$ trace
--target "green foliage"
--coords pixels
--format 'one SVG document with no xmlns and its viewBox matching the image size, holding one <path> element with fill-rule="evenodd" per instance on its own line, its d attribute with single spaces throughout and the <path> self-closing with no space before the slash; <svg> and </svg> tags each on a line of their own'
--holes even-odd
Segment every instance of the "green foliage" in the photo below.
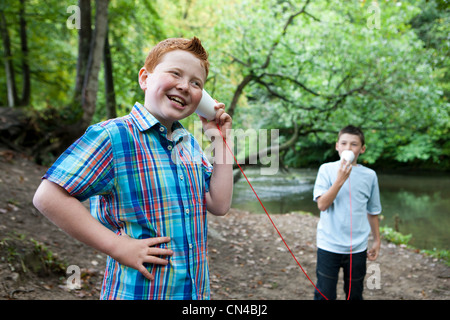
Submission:
<svg viewBox="0 0 450 320">
<path fill-rule="evenodd" d="M 412 236 L 412 234 L 404 235 L 400 233 L 389 227 L 380 227 L 380 235 L 386 240 L 395 244 L 400 245 L 407 245 L 410 240 Z"/>
<path fill-rule="evenodd" d="M 423 253 L 435 258 L 441 260 L 445 262 L 447 266 L 450 266 L 450 252 L 447 250 L 438 250 L 434 249 L 436 250 L 421 250 L 421 253 Z"/>
<path fill-rule="evenodd" d="M 61 260 L 57 255 L 50 250 L 42 243 L 26 236 L 22 234 L 14 233 L 10 233 L 2 238 L 0 241 L 0 251 L 2 259 L 7 262 L 11 270 L 20 272 L 23 274 L 27 274 L 31 272 L 40 276 L 44 276 L 50 274 L 50 273 L 63 275 L 66 272 L 67 264 Z"/>
<path fill-rule="evenodd" d="M 70 101 L 71 96 L 66 93 L 72 91 L 75 68 L 67 67 L 72 65 L 76 66 L 77 42 L 77 36 L 75 32 L 72 37 L 71 30 L 66 28 L 66 20 L 69 15 L 65 13 L 68 5 L 59 1 L 53 1 L 44 5 L 38 1 L 25 1 L 25 14 L 27 25 L 27 33 L 29 52 L 28 60 L 31 68 L 32 106 L 39 109 L 44 108 L 48 105 L 60 105 Z M 20 94 L 20 84 L 22 80 L 21 69 L 21 58 L 19 27 L 19 1 L 2 2 L 0 9 L 4 12 L 11 42 L 16 79 Z M 0 69 L 0 105 L 7 106 L 5 69 L 3 62 Z M 3 60 L 3 45 L 0 54 Z"/>
<path fill-rule="evenodd" d="M 319 141 L 333 145 L 339 129 L 349 123 L 362 126 L 368 137 L 368 152 L 360 159 L 366 163 L 372 164 L 379 160 L 392 159 L 399 162 L 431 160 L 434 164 L 449 160 L 447 156 L 442 157 L 442 134 L 448 136 L 449 106 L 442 98 L 442 92 L 433 74 L 430 58 L 431 50 L 423 48 L 423 44 L 409 24 L 410 20 L 420 12 L 420 8 L 409 2 L 380 4 L 382 12 L 381 29 L 371 29 L 367 27 L 367 4 L 358 5 L 353 1 L 314 2 L 306 7 L 307 13 L 296 17 L 283 35 L 283 27 L 288 18 L 301 8 L 305 1 L 280 2 L 267 0 L 256 8 L 245 1 L 237 3 L 231 17 L 216 27 L 225 39 L 238 38 L 228 50 L 234 65 L 238 65 L 242 75 L 255 74 L 259 80 L 246 89 L 246 98 L 239 107 L 238 118 L 247 120 L 243 125 L 289 128 L 295 120 L 304 131 L 296 146 L 296 150 L 287 154 L 290 163 L 303 163 L 300 159 L 301 149 L 306 147 L 305 154 Z M 261 72 L 262 65 L 276 42 L 280 43 L 274 50 L 268 67 Z M 265 30 L 263 38 L 260 30 Z M 315 132 L 313 136 L 306 132 Z M 260 114 L 266 115 L 262 120 Z"/>
<path fill-rule="evenodd" d="M 50 250 L 42 243 L 34 239 L 30 239 L 30 242 L 34 244 L 33 255 L 37 258 L 38 264 L 32 265 L 35 272 L 41 272 L 43 271 L 47 273 L 49 272 L 56 273 L 64 274 L 67 268 L 67 265 L 61 261 L 57 255 L 56 255 Z"/>
<path fill-rule="evenodd" d="M 404 235 L 396 231 L 392 228 L 385 226 L 380 228 L 380 235 L 387 241 L 393 243 L 397 245 L 402 245 L 412 248 L 408 244 L 412 237 L 412 234 Z M 443 261 L 450 267 L 450 252 L 447 250 L 439 250 L 435 249 L 433 250 L 420 250 L 421 253 L 426 254 L 430 256 Z M 419 250 L 416 251 L 419 252 Z"/>
<path fill-rule="evenodd" d="M 350 123 L 361 126 L 366 133 L 367 151 L 361 158 L 362 163 L 371 165 L 387 163 L 400 166 L 409 165 L 450 170 L 450 79 L 448 35 L 450 31 L 449 8 L 440 0 L 377 1 L 379 7 L 380 29 L 371 27 L 368 21 L 374 17 L 373 1 L 321 0 L 316 1 L 244 0 L 221 1 L 203 0 L 153 0 L 139 1 L 111 0 L 109 7 L 109 31 L 118 116 L 128 113 L 134 102 L 144 100 L 137 81 L 137 75 L 150 48 L 162 38 L 198 36 L 210 53 L 211 70 L 206 89 L 216 98 L 230 106 L 238 85 L 248 75 L 252 79 L 242 90 L 232 119 L 236 128 L 278 128 L 283 142 L 289 140 L 295 123 L 300 128 L 299 139 L 292 149 L 283 154 L 283 161 L 292 166 L 314 165 L 335 158 L 334 144 L 338 129 Z M 27 32 L 32 79 L 32 109 L 41 112 L 57 110 L 62 114 L 54 118 L 69 121 L 80 117 L 80 105 L 72 105 L 78 48 L 78 30 L 66 28 L 68 3 L 52 0 L 45 3 L 33 0 L 26 3 Z M 19 0 L 0 4 L 6 19 L 11 40 L 17 85 L 22 81 L 18 14 Z M 94 123 L 106 119 L 103 75 L 101 70 L 96 112 Z M 6 88 L 4 64 L 0 64 L 0 88 Z M 7 105 L 6 89 L 0 91 L 0 105 Z M 193 125 L 194 116 L 183 121 L 190 129 Z"/>
</svg>

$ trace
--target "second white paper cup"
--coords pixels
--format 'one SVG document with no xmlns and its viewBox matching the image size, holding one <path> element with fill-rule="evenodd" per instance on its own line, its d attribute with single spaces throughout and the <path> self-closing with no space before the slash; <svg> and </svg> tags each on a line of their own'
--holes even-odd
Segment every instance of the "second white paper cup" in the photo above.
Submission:
<svg viewBox="0 0 450 320">
<path fill-rule="evenodd" d="M 344 159 L 350 163 L 352 163 L 355 157 L 354 153 L 352 151 L 348 150 L 343 150 L 345 151 L 342 151 L 341 155 L 341 159 Z"/>
</svg>

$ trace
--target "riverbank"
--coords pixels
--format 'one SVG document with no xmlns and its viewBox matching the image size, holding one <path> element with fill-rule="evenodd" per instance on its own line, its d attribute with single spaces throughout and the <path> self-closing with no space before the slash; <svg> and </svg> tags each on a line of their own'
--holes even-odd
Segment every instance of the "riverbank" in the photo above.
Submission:
<svg viewBox="0 0 450 320">
<path fill-rule="evenodd" d="M 66 299 L 98 300 L 106 256 L 72 239 L 39 214 L 32 204 L 32 197 L 46 168 L 35 164 L 25 157 L 10 151 L 0 150 L 0 299 L 53 299 L 57 300 Z M 285 247 L 266 215 L 254 214 L 245 211 L 232 209 L 225 217 L 209 216 L 209 251 L 212 300 L 233 299 L 256 300 L 263 299 L 295 299 L 312 300 L 313 287 Z M 396 300 L 407 299 L 430 300 L 450 300 L 450 269 L 438 260 L 402 246 L 383 241 L 379 260 L 369 264 L 371 272 L 366 281 L 374 289 L 365 288 L 365 298 L 369 300 Z M 315 230 L 319 218 L 313 216 L 292 213 L 271 216 L 276 225 L 296 257 L 311 279 L 315 282 L 315 265 L 316 261 Z M 68 265 L 78 266 L 81 272 L 81 290 L 67 290 L 67 276 L 65 272 Z M 344 299 L 339 282 L 338 299 Z"/>
<path fill-rule="evenodd" d="M 266 215 L 252 214 L 247 212 L 232 210 L 226 217 L 209 217 L 210 234 L 211 284 L 213 293 L 212 299 L 312 299 L 314 288 L 288 251 Z M 374 262 L 368 262 L 368 271 L 364 295 L 366 300 L 450 300 L 450 268 L 437 259 L 420 253 L 403 245 L 396 245 L 383 239 L 379 258 Z M 270 216 L 295 256 L 312 281 L 315 282 L 316 249 L 315 235 L 318 218 L 310 215 L 293 213 Z M 338 282 L 338 299 L 344 299 L 341 280 Z"/>
</svg>

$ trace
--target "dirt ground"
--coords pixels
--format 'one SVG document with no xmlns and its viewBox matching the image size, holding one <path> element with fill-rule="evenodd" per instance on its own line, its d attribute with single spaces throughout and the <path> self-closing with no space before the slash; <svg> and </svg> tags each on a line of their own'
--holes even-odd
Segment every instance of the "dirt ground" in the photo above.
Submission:
<svg viewBox="0 0 450 320">
<path fill-rule="evenodd" d="M 35 164 L 23 155 L 7 150 L 0 150 L 0 299 L 79 300 L 98 300 L 106 256 L 74 240 L 61 231 L 40 214 L 32 204 L 32 197 L 46 168 Z M 249 300 L 312 300 L 314 288 L 297 264 L 274 229 L 266 215 L 253 214 L 232 209 L 225 217 L 209 216 L 209 251 L 212 300 L 236 299 Z M 368 300 L 450 300 L 450 268 L 441 262 L 412 250 L 383 241 L 380 255 L 377 261 L 369 262 L 364 297 Z M 315 243 L 315 230 L 319 218 L 302 214 L 293 213 L 280 215 L 270 215 L 297 259 L 313 282 L 315 278 L 316 248 Z M 66 268 L 71 265 L 79 266 L 81 273 L 81 289 L 71 291 L 67 287 L 67 280 L 73 273 L 66 273 Z M 344 299 L 341 279 L 338 285 L 338 299 Z"/>
</svg>

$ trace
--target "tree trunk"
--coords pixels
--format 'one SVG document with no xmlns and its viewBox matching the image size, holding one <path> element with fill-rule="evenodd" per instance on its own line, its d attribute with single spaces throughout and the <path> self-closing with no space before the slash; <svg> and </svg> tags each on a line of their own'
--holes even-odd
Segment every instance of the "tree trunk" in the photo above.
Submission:
<svg viewBox="0 0 450 320">
<path fill-rule="evenodd" d="M 31 89 L 30 70 L 28 58 L 29 58 L 28 54 L 27 33 L 27 27 L 25 17 L 25 0 L 20 0 L 20 9 L 19 13 L 20 19 L 20 37 L 21 41 L 22 63 L 22 93 L 20 101 L 20 105 L 26 106 L 30 104 L 31 93 Z"/>
<path fill-rule="evenodd" d="M 79 102 L 80 107 L 81 105 L 81 97 L 85 75 L 89 57 L 91 40 L 92 36 L 91 21 L 91 0 L 79 0 L 78 4 L 80 8 L 80 28 L 78 32 L 78 52 L 77 67 L 75 88 L 74 99 L 75 102 Z"/>
<path fill-rule="evenodd" d="M 61 147 L 63 149 L 84 133 L 86 129 L 90 124 L 95 111 L 97 93 L 98 89 L 98 77 L 101 64 L 103 60 L 103 53 L 107 26 L 108 4 L 108 0 L 96 0 L 95 30 L 92 33 L 91 22 L 91 4 L 90 0 L 79 0 L 80 14 L 80 24 L 78 50 L 77 71 L 74 96 L 71 111 L 80 116 L 76 116 L 72 124 L 59 129 L 55 134 L 62 140 Z"/>
<path fill-rule="evenodd" d="M 108 4 L 108 0 L 96 0 L 96 9 L 95 28 L 90 47 L 90 51 L 82 92 L 82 97 L 81 101 L 82 105 L 83 113 L 80 126 L 83 130 L 89 126 L 93 117 L 95 111 L 98 86 L 98 77 L 102 61 L 103 61 L 103 53 L 104 49 L 107 26 Z"/>
<path fill-rule="evenodd" d="M 237 87 L 235 92 L 234 93 L 232 101 L 228 109 L 227 108 L 227 112 L 232 118 L 233 116 L 238 102 L 240 97 L 242 94 L 245 87 L 254 79 L 254 75 L 252 74 L 247 74 L 241 82 Z"/>
<path fill-rule="evenodd" d="M 298 139 L 300 134 L 299 128 L 296 122 L 294 122 L 294 131 L 290 139 L 281 145 L 273 146 L 260 150 L 253 154 L 248 155 L 242 162 L 242 164 L 237 165 L 235 162 L 233 165 L 233 169 L 237 169 L 239 166 L 243 167 L 250 163 L 254 163 L 256 159 L 261 159 L 261 157 L 266 156 L 275 152 L 280 152 L 288 149 L 294 146 Z M 241 171 L 236 171 L 233 176 L 233 182 L 236 183 L 240 179 L 242 174 Z"/>
<path fill-rule="evenodd" d="M 113 75 L 113 68 L 111 55 L 109 42 L 108 31 L 105 38 L 104 57 L 104 72 L 105 88 L 106 104 L 107 118 L 111 119 L 117 117 L 116 108 L 116 103 L 114 86 Z"/>
<path fill-rule="evenodd" d="M 4 49 L 5 68 L 7 88 L 8 106 L 13 108 L 17 103 L 17 92 L 15 83 L 15 79 L 14 70 L 11 51 L 11 46 L 10 39 L 7 27 L 6 19 L 3 11 L 0 11 L 0 30 L 2 38 Z"/>
</svg>

